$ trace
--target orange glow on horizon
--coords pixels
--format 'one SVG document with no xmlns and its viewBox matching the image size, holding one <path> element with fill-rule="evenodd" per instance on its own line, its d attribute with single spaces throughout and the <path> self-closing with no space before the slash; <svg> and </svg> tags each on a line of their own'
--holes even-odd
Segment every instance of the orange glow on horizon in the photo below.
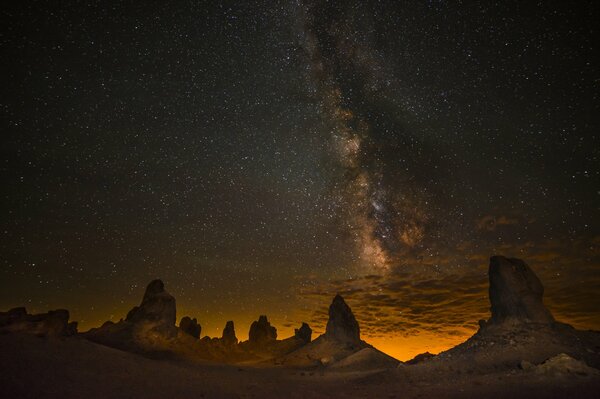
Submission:
<svg viewBox="0 0 600 399">
<path fill-rule="evenodd" d="M 477 331 L 477 326 L 474 322 L 471 327 L 451 328 L 443 324 L 422 324 L 418 328 L 397 332 L 384 333 L 375 331 L 365 326 L 370 318 L 359 305 L 350 303 L 361 326 L 361 338 L 379 350 L 401 361 L 406 361 L 421 353 L 428 352 L 435 354 L 451 348 L 465 341 Z M 261 314 L 266 314 L 271 324 L 277 328 L 278 339 L 285 339 L 294 335 L 294 329 L 299 328 L 302 322 L 307 322 L 313 330 L 313 340 L 324 332 L 324 323 L 326 323 L 326 307 L 321 300 L 322 308 L 321 319 L 310 316 L 310 312 L 301 316 L 293 311 L 288 317 L 280 310 L 276 311 L 271 304 L 258 311 L 239 311 L 229 312 L 220 310 L 196 308 L 179 302 L 177 308 L 177 325 L 183 316 L 189 316 L 197 319 L 202 329 L 201 336 L 220 337 L 227 320 L 234 320 L 236 335 L 240 341 L 247 340 L 250 326 Z M 600 318 L 596 313 L 583 318 L 572 313 L 572 308 L 564 308 L 564 301 L 560 301 L 560 292 L 554 292 L 554 284 L 548 284 L 546 304 L 557 320 L 582 330 L 593 329 L 597 330 L 600 325 Z M 125 318 L 128 311 L 134 306 L 139 304 L 139 298 L 123 305 L 121 309 L 101 309 L 96 307 L 93 314 L 76 311 L 71 312 L 71 320 L 79 322 L 79 331 L 82 332 L 94 327 L 98 327 L 108 320 L 115 322 Z M 66 306 L 59 304 L 53 304 L 48 307 L 40 308 L 33 306 L 26 308 L 31 313 L 41 313 Z M 381 326 L 387 325 L 396 319 L 381 320 Z M 488 317 L 480 314 L 481 317 L 471 317 L 471 321 Z M 436 309 L 435 312 L 443 312 L 445 309 Z M 438 331 L 428 331 L 429 327 Z"/>
</svg>

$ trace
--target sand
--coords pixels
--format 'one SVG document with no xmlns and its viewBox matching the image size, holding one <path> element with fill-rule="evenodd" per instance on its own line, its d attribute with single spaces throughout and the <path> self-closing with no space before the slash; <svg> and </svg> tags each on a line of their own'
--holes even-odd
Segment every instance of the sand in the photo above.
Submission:
<svg viewBox="0 0 600 399">
<path fill-rule="evenodd" d="M 473 370 L 463 371 L 460 364 L 443 367 L 430 367 L 427 362 L 412 366 L 401 365 L 397 368 L 364 370 L 364 365 L 380 358 L 370 351 L 360 352 L 346 362 L 343 367 L 320 367 L 305 369 L 280 366 L 252 365 L 224 365 L 205 362 L 193 362 L 169 359 L 151 359 L 93 343 L 80 337 L 58 338 L 42 338 L 25 334 L 0 334 L 0 397 L 7 398 L 290 398 L 509 398 L 596 398 L 600 389 L 600 379 L 597 374 L 551 374 L 517 368 L 480 374 Z"/>
</svg>

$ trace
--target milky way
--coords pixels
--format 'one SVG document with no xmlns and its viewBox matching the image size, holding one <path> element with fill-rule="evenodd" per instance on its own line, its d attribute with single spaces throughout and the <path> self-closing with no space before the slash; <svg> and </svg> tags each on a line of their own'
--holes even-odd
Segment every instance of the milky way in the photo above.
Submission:
<svg viewBox="0 0 600 399">
<path fill-rule="evenodd" d="M 318 93 L 331 130 L 331 148 L 342 168 L 343 180 L 339 192 L 348 224 L 363 259 L 367 264 L 384 270 L 398 262 L 400 256 L 420 245 L 428 232 L 429 211 L 425 187 L 418 187 L 410 162 L 421 149 L 417 139 L 408 132 L 386 102 L 386 90 L 396 82 L 393 75 L 386 70 L 384 55 L 375 50 L 368 19 L 359 7 L 351 7 L 351 3 L 316 2 L 302 5 L 297 11 L 303 48 L 311 66 L 311 76 L 316 83 Z"/>
</svg>

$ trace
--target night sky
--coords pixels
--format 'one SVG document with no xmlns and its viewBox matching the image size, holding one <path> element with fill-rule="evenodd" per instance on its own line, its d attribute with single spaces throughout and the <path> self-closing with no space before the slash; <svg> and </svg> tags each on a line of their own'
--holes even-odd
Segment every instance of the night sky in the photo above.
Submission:
<svg viewBox="0 0 600 399">
<path fill-rule="evenodd" d="M 441 1 L 287 1 L 59 2 L 24 2 L 2 7 L 0 30 L 2 61 L 0 176 L 1 180 L 0 309 L 26 305 L 30 312 L 67 307 L 82 330 L 119 318 L 140 301 L 147 282 L 160 277 L 177 300 L 178 316 L 197 316 L 205 334 L 218 336 L 226 320 L 235 319 L 238 337 L 245 338 L 251 321 L 266 313 L 284 338 L 303 320 L 322 333 L 330 300 L 339 291 L 352 306 L 367 341 L 402 359 L 423 351 L 438 351 L 466 339 L 488 313 L 487 270 L 489 255 L 498 254 L 522 258 L 535 270 L 546 286 L 546 302 L 557 318 L 579 327 L 600 329 L 600 125 L 598 47 L 599 2 Z"/>
</svg>

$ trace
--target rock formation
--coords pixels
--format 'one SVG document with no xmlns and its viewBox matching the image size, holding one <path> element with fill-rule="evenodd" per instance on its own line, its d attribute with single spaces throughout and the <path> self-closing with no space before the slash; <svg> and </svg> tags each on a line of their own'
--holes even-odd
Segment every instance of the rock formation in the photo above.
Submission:
<svg viewBox="0 0 600 399">
<path fill-rule="evenodd" d="M 200 337 L 201 331 L 201 326 L 197 322 L 196 318 L 192 319 L 188 316 L 184 316 L 179 323 L 179 327 L 181 331 L 197 339 Z"/>
<path fill-rule="evenodd" d="M 372 348 L 370 345 L 360 339 L 360 331 L 358 323 L 349 307 L 340 295 L 336 295 L 329 308 L 329 317 L 325 333 L 309 343 L 303 345 L 299 348 L 277 359 L 277 364 L 283 364 L 293 366 L 323 366 L 330 367 L 334 364 L 366 348 Z M 300 342 L 305 342 L 297 337 L 309 338 L 312 332 L 308 326 L 303 325 L 293 338 Z M 368 353 L 369 363 L 376 364 L 370 361 L 375 357 L 388 358 L 390 357 L 374 349 L 363 353 Z M 362 359 L 359 363 L 363 364 Z"/>
<path fill-rule="evenodd" d="M 234 322 L 232 321 L 227 321 L 222 333 L 222 342 L 227 345 L 234 345 L 238 343 L 238 340 L 236 336 L 234 326 Z"/>
<path fill-rule="evenodd" d="M 334 298 L 332 303 L 329 308 L 329 319 L 327 323 L 325 335 L 328 339 L 333 339 L 340 342 L 350 344 L 358 344 L 361 342 L 360 337 L 360 331 L 359 326 L 351 310 L 342 297 L 338 294 Z"/>
<path fill-rule="evenodd" d="M 455 366 L 459 365 L 464 370 L 495 370 L 514 367 L 519 364 L 538 364 L 561 353 L 564 353 L 593 367 L 600 368 L 600 336 L 598 332 L 577 330 L 570 325 L 555 321 L 543 304 L 542 299 L 544 290 L 541 282 L 528 265 L 520 259 L 508 258 L 501 256 L 492 256 L 489 262 L 489 298 L 491 306 L 491 318 L 487 321 L 480 321 L 480 328 L 477 333 L 463 343 L 438 355 L 426 362 L 431 367 L 446 367 L 450 364 Z"/>
<path fill-rule="evenodd" d="M 409 360 L 404 363 L 408 365 L 417 364 L 423 362 L 427 360 L 435 357 L 436 355 L 433 354 L 427 351 L 427 352 L 422 353 L 417 355 L 412 359 Z"/>
<path fill-rule="evenodd" d="M 127 315 L 126 320 L 133 323 L 149 321 L 171 326 L 174 326 L 176 321 L 176 305 L 175 298 L 165 291 L 164 284 L 161 280 L 153 280 L 147 287 L 142 301 L 140 305 L 133 308 Z"/>
<path fill-rule="evenodd" d="M 91 330 L 83 335 L 92 341 L 127 351 L 155 356 L 160 355 L 178 356 L 189 359 L 205 359 L 226 363 L 231 362 L 273 358 L 283 353 L 287 353 L 306 344 L 306 341 L 295 336 L 283 341 L 276 341 L 276 330 L 268 321 L 265 315 L 253 324 L 250 334 L 252 342 L 238 343 L 233 321 L 227 322 L 220 338 L 205 337 L 200 340 L 201 327 L 196 320 L 186 316 L 181 319 L 179 327 L 175 326 L 176 305 L 175 300 L 166 290 L 161 280 L 154 280 L 148 286 L 140 305 L 133 308 L 125 319 L 116 323 L 106 322 L 100 327 Z M 305 338 L 310 336 L 310 327 L 301 328 Z"/>
<path fill-rule="evenodd" d="M 562 376 L 600 376 L 600 370 L 589 366 L 583 361 L 578 360 L 564 353 L 561 353 L 546 360 L 539 365 L 535 365 L 527 361 L 522 361 L 520 364 L 520 368 L 525 371 L 532 371 L 537 374 L 545 374 L 555 378 Z"/>
<path fill-rule="evenodd" d="M 299 329 L 295 329 L 295 337 L 298 338 L 307 343 L 310 343 L 311 341 L 312 334 L 312 330 L 307 323 L 303 322 L 300 328 Z"/>
<path fill-rule="evenodd" d="M 277 332 L 276 328 L 272 326 L 265 315 L 260 315 L 258 321 L 253 322 L 250 327 L 249 334 L 249 343 L 256 345 L 263 345 L 269 342 L 276 340 L 277 336 Z"/>
<path fill-rule="evenodd" d="M 552 315 L 545 307 L 542 300 L 544 289 L 541 282 L 526 263 L 519 259 L 511 258 L 506 258 L 502 256 L 494 256 L 490 258 L 489 273 L 489 296 L 491 304 L 491 318 L 489 322 L 494 324 L 522 322 L 529 322 L 549 324 L 554 322 Z"/>
<path fill-rule="evenodd" d="M 24 307 L 21 307 L 12 309 L 7 312 L 0 312 L 0 332 L 22 332 L 42 336 L 69 336 L 77 333 L 77 323 L 73 322 L 69 323 L 69 312 L 64 309 L 54 310 L 47 313 L 39 314 L 28 314 Z"/>
<path fill-rule="evenodd" d="M 86 338 L 105 345 L 115 347 L 123 350 L 144 353 L 159 350 L 169 341 L 177 337 L 178 329 L 175 325 L 176 309 L 175 299 L 165 289 L 162 280 L 154 280 L 147 287 L 140 305 L 133 308 L 128 312 L 126 319 L 115 323 L 105 323 L 99 328 L 92 329 L 85 334 Z"/>
</svg>

